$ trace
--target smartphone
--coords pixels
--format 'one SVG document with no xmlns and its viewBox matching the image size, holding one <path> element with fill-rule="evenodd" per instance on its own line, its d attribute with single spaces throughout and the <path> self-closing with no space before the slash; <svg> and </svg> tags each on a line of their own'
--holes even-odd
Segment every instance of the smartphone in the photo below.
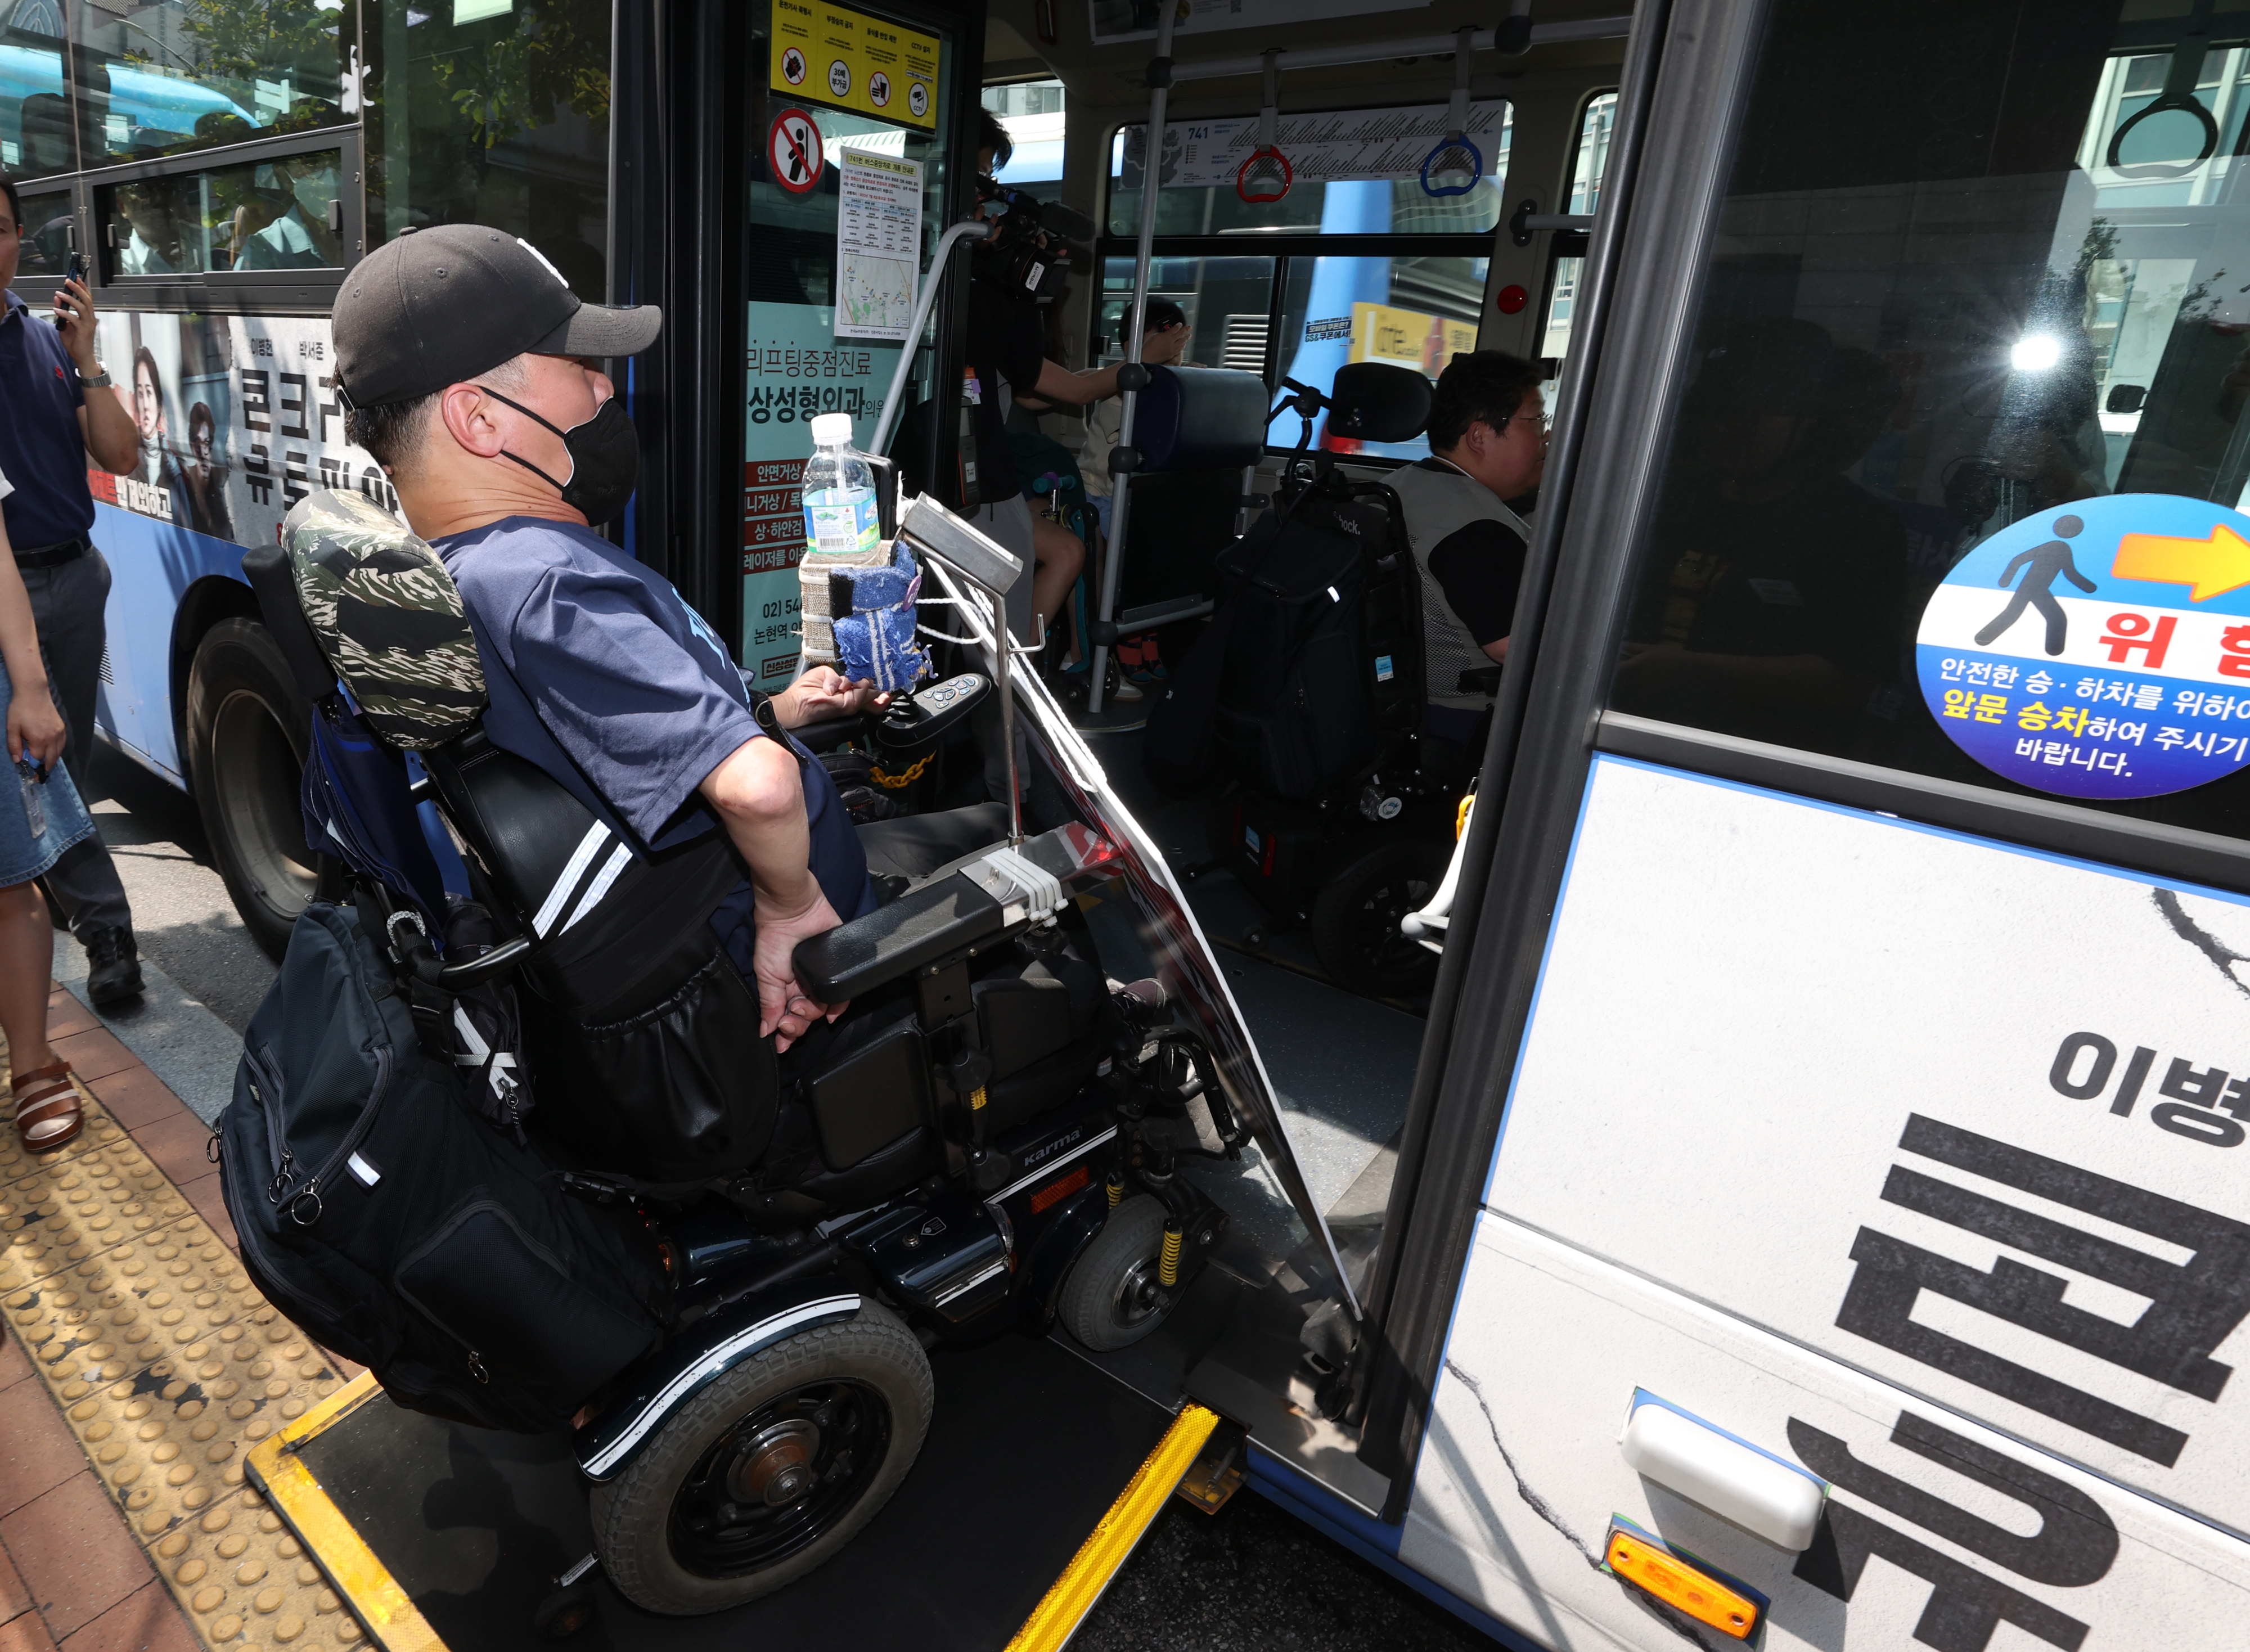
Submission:
<svg viewBox="0 0 2250 1652">
<path fill-rule="evenodd" d="M 90 261 L 84 252 L 73 250 L 70 257 L 68 266 L 68 278 L 83 282 L 86 280 L 91 270 Z"/>
</svg>

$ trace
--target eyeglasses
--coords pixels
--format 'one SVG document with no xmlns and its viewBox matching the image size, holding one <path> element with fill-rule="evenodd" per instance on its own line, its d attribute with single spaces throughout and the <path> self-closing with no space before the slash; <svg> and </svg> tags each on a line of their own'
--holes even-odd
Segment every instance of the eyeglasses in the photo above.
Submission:
<svg viewBox="0 0 2250 1652">
<path fill-rule="evenodd" d="M 1497 432 L 1502 432 L 1508 424 L 1521 420 L 1533 423 L 1536 428 L 1536 434 L 1543 439 L 1551 435 L 1553 418 L 1551 414 L 1543 413 L 1538 415 L 1516 414 L 1497 420 L 1484 420 Z"/>
</svg>

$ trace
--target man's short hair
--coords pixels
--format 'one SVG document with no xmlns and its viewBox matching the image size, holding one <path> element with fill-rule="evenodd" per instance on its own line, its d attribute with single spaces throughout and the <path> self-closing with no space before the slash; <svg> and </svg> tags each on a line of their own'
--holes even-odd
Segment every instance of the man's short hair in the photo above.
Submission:
<svg viewBox="0 0 2250 1652">
<path fill-rule="evenodd" d="M 15 181 L 3 175 L 0 175 L 0 194 L 6 195 L 11 220 L 19 232 L 24 228 L 20 194 Z"/>
<path fill-rule="evenodd" d="M 411 476 L 428 433 L 429 425 L 443 390 L 418 397 L 349 411 L 345 421 L 345 439 L 363 448 L 393 476 Z M 521 354 L 472 377 L 465 382 L 491 381 L 504 390 L 520 390 L 528 377 Z"/>
<path fill-rule="evenodd" d="M 1013 142 L 1004 125 L 992 110 L 980 106 L 977 149 L 990 149 L 993 152 L 993 169 L 995 173 L 1004 168 L 1012 154 Z"/>
<path fill-rule="evenodd" d="M 1174 301 L 1151 298 L 1147 306 L 1144 333 L 1153 333 L 1167 326 L 1186 324 L 1187 319 L 1183 308 Z M 1129 303 L 1117 319 L 1117 339 L 1120 349 L 1129 349 L 1132 311 Z"/>
<path fill-rule="evenodd" d="M 1542 381 L 1538 368 L 1532 363 L 1495 349 L 1456 354 L 1437 380 L 1426 432 L 1433 452 L 1458 446 L 1472 424 L 1481 421 L 1499 425 L 1515 413 L 1526 396 L 1536 391 Z"/>
</svg>

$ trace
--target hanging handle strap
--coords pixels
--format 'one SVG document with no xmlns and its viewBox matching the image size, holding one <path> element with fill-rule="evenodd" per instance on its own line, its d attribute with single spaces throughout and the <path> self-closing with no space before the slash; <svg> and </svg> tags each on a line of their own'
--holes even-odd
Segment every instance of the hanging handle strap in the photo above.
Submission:
<svg viewBox="0 0 2250 1652">
<path fill-rule="evenodd" d="M 1278 117 L 1279 59 L 1281 54 L 1280 49 L 1269 49 L 1262 53 L 1263 96 L 1257 146 L 1263 150 L 1273 150 L 1277 140 Z"/>
<path fill-rule="evenodd" d="M 1458 142 L 1464 137 L 1469 110 L 1473 43 L 1477 31 L 1472 27 L 1464 27 L 1458 31 L 1455 60 L 1455 79 L 1449 106 L 1446 137 L 1449 142 Z"/>
</svg>

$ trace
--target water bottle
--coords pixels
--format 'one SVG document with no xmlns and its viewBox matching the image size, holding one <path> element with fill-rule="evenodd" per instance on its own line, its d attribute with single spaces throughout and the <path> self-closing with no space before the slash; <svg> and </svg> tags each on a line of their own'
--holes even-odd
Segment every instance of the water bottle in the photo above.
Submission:
<svg viewBox="0 0 2250 1652">
<path fill-rule="evenodd" d="M 46 831 L 46 820 L 44 809 L 42 785 L 19 769 L 19 781 L 24 811 L 30 833 L 34 840 L 43 838 Z"/>
<path fill-rule="evenodd" d="M 848 413 L 816 415 L 809 423 L 817 449 L 804 470 L 802 484 L 808 551 L 823 556 L 863 562 L 876 562 L 881 543 L 880 513 L 873 472 L 866 460 L 852 445 L 852 422 Z"/>
</svg>

